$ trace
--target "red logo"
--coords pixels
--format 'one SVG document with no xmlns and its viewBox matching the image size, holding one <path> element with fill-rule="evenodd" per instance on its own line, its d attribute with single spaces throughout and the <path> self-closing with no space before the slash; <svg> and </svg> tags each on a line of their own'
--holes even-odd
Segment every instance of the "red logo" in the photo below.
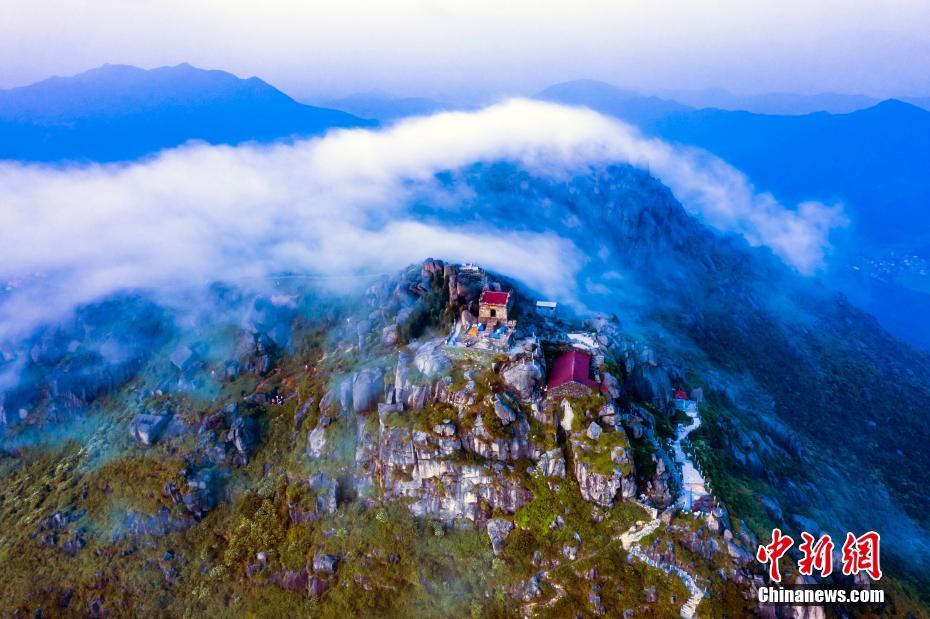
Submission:
<svg viewBox="0 0 930 619">
<path fill-rule="evenodd" d="M 880 535 L 874 531 L 870 531 L 857 538 L 852 533 L 848 533 L 842 548 L 842 558 L 843 562 L 842 571 L 843 575 L 855 575 L 864 571 L 874 580 L 879 580 L 882 576 L 879 557 L 880 547 Z"/>
<path fill-rule="evenodd" d="M 870 531 L 858 537 L 849 531 L 842 547 L 842 574 L 847 575 L 855 575 L 865 571 L 874 581 L 881 579 L 882 573 L 880 566 L 880 535 L 874 531 Z M 818 539 L 807 532 L 802 532 L 798 549 L 802 555 L 798 563 L 799 574 L 810 576 L 816 571 L 823 577 L 829 576 L 833 571 L 833 553 L 835 546 L 830 535 L 824 535 Z M 769 579 L 776 583 L 781 582 L 781 574 L 778 562 L 794 544 L 794 540 L 789 536 L 785 535 L 777 528 L 772 530 L 772 541 L 766 545 L 760 545 L 755 556 L 760 563 L 769 565 Z"/>
<path fill-rule="evenodd" d="M 781 582 L 781 575 L 778 564 L 778 560 L 793 546 L 794 540 L 789 536 L 783 536 L 781 530 L 777 528 L 772 531 L 772 542 L 765 546 L 759 546 L 756 556 L 757 560 L 764 564 L 769 562 L 769 575 L 771 580 L 775 582 Z"/>
<path fill-rule="evenodd" d="M 815 542 L 813 536 L 806 532 L 801 532 L 802 541 L 799 548 L 803 555 L 798 564 L 800 574 L 811 576 L 814 569 L 818 570 L 822 577 L 829 576 L 833 570 L 833 555 L 834 543 L 829 535 L 825 535 Z"/>
</svg>

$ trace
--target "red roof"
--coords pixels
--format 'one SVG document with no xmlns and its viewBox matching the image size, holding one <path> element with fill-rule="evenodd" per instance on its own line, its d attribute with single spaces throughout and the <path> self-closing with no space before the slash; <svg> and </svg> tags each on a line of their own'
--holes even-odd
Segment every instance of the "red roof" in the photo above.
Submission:
<svg viewBox="0 0 930 619">
<path fill-rule="evenodd" d="M 509 301 L 509 292 L 502 292 L 486 290 L 482 292 L 480 299 L 480 303 L 484 303 L 494 305 L 506 305 Z"/>
<path fill-rule="evenodd" d="M 693 511 L 712 511 L 715 506 L 715 502 L 712 496 L 708 495 L 703 495 L 693 501 L 692 506 Z"/>
<path fill-rule="evenodd" d="M 589 378 L 590 356 L 586 353 L 575 349 L 562 354 L 554 360 L 547 387 L 552 389 L 573 381 L 590 387 L 596 387 L 596 383 Z"/>
<path fill-rule="evenodd" d="M 673 398 L 676 399 L 686 400 L 688 399 L 688 395 L 686 391 L 680 389 L 673 392 Z"/>
</svg>

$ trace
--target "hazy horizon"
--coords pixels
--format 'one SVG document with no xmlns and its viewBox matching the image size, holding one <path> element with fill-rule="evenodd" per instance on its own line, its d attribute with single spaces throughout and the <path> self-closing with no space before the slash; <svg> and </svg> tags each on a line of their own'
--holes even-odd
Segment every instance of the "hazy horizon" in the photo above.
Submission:
<svg viewBox="0 0 930 619">
<path fill-rule="evenodd" d="M 186 62 L 199 67 L 225 70 L 242 77 L 258 76 L 298 99 L 337 97 L 359 92 L 479 101 L 510 95 L 526 95 L 552 84 L 576 79 L 595 79 L 640 92 L 724 90 L 743 96 L 774 93 L 864 95 L 877 98 L 928 96 L 930 88 L 925 78 L 930 70 L 930 4 L 909 0 L 847 4 L 831 1 L 811 6 L 800 1 L 745 4 L 727 1 L 708 8 L 668 1 L 648 6 L 590 2 L 578 6 L 554 5 L 540 12 L 524 1 L 501 6 L 488 2 L 461 4 L 410 0 L 389 5 L 339 6 L 286 2 L 259 9 L 245 2 L 138 2 L 50 0 L 42 3 L 12 0 L 0 24 L 0 89 L 27 85 L 55 75 L 73 75 L 107 63 L 153 68 Z"/>
<path fill-rule="evenodd" d="M 889 99 L 915 100 L 929 98 L 922 95 L 891 95 L 883 97 L 854 92 L 818 91 L 807 93 L 787 91 L 769 91 L 747 92 L 732 90 L 717 86 L 689 89 L 664 88 L 642 89 L 616 83 L 606 79 L 594 78 L 582 75 L 557 82 L 547 83 L 538 88 L 493 92 L 459 93 L 457 97 L 451 93 L 439 92 L 432 93 L 392 91 L 382 88 L 367 88 L 362 85 L 357 89 L 331 93 L 295 93 L 260 75 L 241 74 L 221 66 L 200 66 L 186 61 L 172 65 L 160 65 L 142 66 L 128 63 L 108 62 L 78 70 L 72 73 L 51 74 L 27 83 L 0 87 L 0 91 L 7 91 L 30 86 L 50 79 L 75 77 L 109 66 L 126 66 L 149 71 L 186 65 L 205 71 L 221 71 L 231 74 L 240 79 L 258 78 L 298 101 L 313 104 L 325 103 L 356 96 L 391 99 L 414 98 L 434 99 L 438 102 L 456 105 L 487 105 L 515 97 L 531 97 L 548 87 L 564 83 L 589 81 L 602 83 L 645 96 L 655 96 L 695 107 L 708 107 L 714 104 L 701 104 L 702 99 L 718 97 L 729 98 L 735 101 L 747 101 L 756 98 L 803 97 L 829 97 L 870 100 L 869 105 Z"/>
</svg>

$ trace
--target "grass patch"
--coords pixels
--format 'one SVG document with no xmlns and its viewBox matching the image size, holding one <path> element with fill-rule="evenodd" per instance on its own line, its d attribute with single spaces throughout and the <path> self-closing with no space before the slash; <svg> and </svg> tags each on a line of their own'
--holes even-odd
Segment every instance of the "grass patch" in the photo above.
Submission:
<svg viewBox="0 0 930 619">
<path fill-rule="evenodd" d="M 617 431 L 604 431 L 596 441 L 588 437 L 586 433 L 573 437 L 572 442 L 572 456 L 589 465 L 594 472 L 607 476 L 611 475 L 618 469 L 624 477 L 631 474 L 633 469 L 633 462 L 628 458 L 621 464 L 614 461 L 612 455 L 615 449 L 621 449 L 625 454 L 629 451 L 630 445 L 625 433 Z"/>
</svg>

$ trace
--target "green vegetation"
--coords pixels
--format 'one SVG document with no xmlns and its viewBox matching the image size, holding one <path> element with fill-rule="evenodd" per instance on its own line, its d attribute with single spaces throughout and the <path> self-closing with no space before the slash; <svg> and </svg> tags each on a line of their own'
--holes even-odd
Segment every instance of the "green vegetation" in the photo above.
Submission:
<svg viewBox="0 0 930 619">
<path fill-rule="evenodd" d="M 521 529 L 529 532 L 543 550 L 558 554 L 563 543 L 574 543 L 574 533 L 577 532 L 588 546 L 599 547 L 608 544 L 613 536 L 617 535 L 636 521 L 644 517 L 645 512 L 637 505 L 620 501 L 611 509 L 596 508 L 582 498 L 574 477 L 570 475 L 565 478 L 548 478 L 538 473 L 524 477 L 524 484 L 532 493 L 533 498 L 516 512 L 513 522 Z M 560 515 L 565 524 L 560 527 L 551 526 Z M 594 518 L 595 510 L 603 515 L 603 520 L 596 522 Z"/>
<path fill-rule="evenodd" d="M 504 425 L 491 406 L 485 405 L 478 405 L 478 413 L 481 417 L 483 426 L 492 438 L 508 438 L 512 436 L 512 432 L 508 427 Z"/>
<path fill-rule="evenodd" d="M 812 453 L 827 454 L 834 463 L 844 462 L 844 472 L 858 477 L 864 472 L 874 472 L 893 495 L 895 504 L 905 509 L 912 518 L 930 530 L 930 497 L 921 481 L 930 463 L 930 452 L 923 447 L 930 442 L 930 431 L 926 423 L 926 403 L 930 397 L 930 388 L 923 377 L 930 376 L 930 356 L 892 340 L 876 323 L 841 300 L 798 291 L 795 301 L 809 313 L 786 316 L 775 309 L 742 310 L 736 317 L 732 300 L 713 295 L 705 316 L 703 338 L 704 365 L 739 376 L 750 376 L 756 390 L 772 398 L 774 413 L 804 438 Z M 846 507 L 857 498 L 836 496 L 833 500 L 838 507 Z M 863 437 L 859 440 L 837 441 L 835 437 Z M 751 346 L 745 345 L 746 334 L 751 334 Z M 898 449 L 909 457 L 898 457 Z"/>
<path fill-rule="evenodd" d="M 632 453 L 635 469 L 639 477 L 648 479 L 655 476 L 657 469 L 657 465 L 653 460 L 653 456 L 655 449 L 652 444 L 644 440 L 632 440 Z"/>
<path fill-rule="evenodd" d="M 674 542 L 674 552 L 677 564 L 683 566 L 701 582 L 709 583 L 714 594 L 709 599 L 705 598 L 700 604 L 700 614 L 713 617 L 736 617 L 751 616 L 757 612 L 755 601 L 751 599 L 746 599 L 743 587 L 730 579 L 722 577 L 719 570 L 726 572 L 737 567 L 727 552 L 714 553 L 709 559 L 704 559 L 691 551 L 685 541 L 687 536 L 698 540 L 711 538 L 711 534 L 704 525 L 703 519 L 699 516 L 682 514 L 675 518 L 667 530 L 667 538 Z"/>
<path fill-rule="evenodd" d="M 80 422 L 41 448 L 27 446 L 0 461 L 0 559 L 9 571 L 0 595 L 0 607 L 26 617 L 39 608 L 52 615 L 65 591 L 75 590 L 66 613 L 83 615 L 98 596 L 111 616 L 238 616 L 515 617 L 523 614 L 511 591 L 541 570 L 547 571 L 537 612 L 549 617 L 594 613 L 589 595 L 595 582 L 611 617 L 629 609 L 638 615 L 674 616 L 688 595 L 678 579 L 629 559 L 616 538 L 647 514 L 637 504 L 620 501 L 609 510 L 584 502 L 571 471 L 564 480 L 527 474 L 528 461 L 497 473 L 509 484 L 515 477 L 532 497 L 512 515 L 497 506 L 492 516 L 513 519 L 515 526 L 498 557 L 493 556 L 485 529 L 452 526 L 410 514 L 410 500 L 384 500 L 377 491 L 357 501 L 363 485 L 346 472 L 354 463 L 359 418 L 343 414 L 326 427 L 327 457 L 312 461 L 306 455 L 307 434 L 320 420 L 319 402 L 334 383 L 370 362 L 390 369 L 392 361 L 373 326 L 362 351 L 351 341 L 331 341 L 351 309 L 334 307 L 329 319 L 297 318 L 288 351 L 263 375 L 244 373 L 231 380 L 213 379 L 208 365 L 195 378 L 208 386 L 191 394 L 155 395 L 167 375 L 162 358 L 121 390 L 105 398 Z M 740 529 L 741 521 L 758 534 L 774 525 L 759 499 L 773 494 L 770 479 L 752 477 L 732 462 L 727 445 L 737 422 L 754 429 L 754 419 L 730 400 L 709 389 L 702 428 L 693 434 L 693 451 Z M 219 504 L 198 522 L 165 489 L 189 490 L 184 472 L 211 466 L 201 443 L 209 444 L 209 431 L 199 436 L 194 428 L 232 402 L 257 424 L 262 446 L 245 462 L 220 465 Z M 472 375 L 479 401 L 460 417 L 456 407 L 440 403 L 385 417 L 386 424 L 406 432 L 427 431 L 447 419 L 472 429 L 478 418 L 493 437 L 511 437 L 490 403 L 507 389 L 491 366 L 500 356 L 457 350 L 451 371 L 452 391 L 463 390 Z M 677 518 L 642 542 L 668 552 L 711 587 L 713 598 L 701 603 L 701 615 L 738 617 L 753 612 L 743 586 L 717 572 L 733 566 L 725 551 L 703 560 L 687 538 L 703 525 L 699 519 Z M 648 439 L 628 440 L 633 432 L 605 432 L 594 442 L 582 432 L 607 399 L 597 392 L 571 401 L 576 443 L 560 446 L 601 474 L 630 474 L 634 463 L 641 478 L 654 475 L 653 446 Z M 401 327 L 402 341 L 449 326 L 448 282 L 437 277 Z M 143 447 L 128 439 L 127 424 L 137 411 L 168 407 L 186 431 L 168 434 L 155 446 Z M 323 577 L 330 589 L 318 600 L 280 586 L 284 573 L 312 571 L 312 558 L 322 551 L 340 556 L 336 577 Z M 920 613 L 920 582 L 897 578 L 883 580 L 897 611 Z M 767 473 L 801 482 L 825 463 L 805 452 L 801 459 L 766 462 Z M 338 481 L 336 513 L 316 512 L 317 501 L 328 496 L 310 486 L 310 477 L 321 472 Z M 547 450 L 560 448 L 556 428 L 534 420 L 523 406 L 533 443 Z M 659 440 L 670 438 L 684 418 L 638 402 L 654 419 Z M 858 371 L 870 385 L 875 371 L 856 361 L 820 376 L 849 382 Z M 58 511 L 69 521 L 49 542 L 39 523 Z M 459 451 L 451 459 L 465 464 L 488 464 L 474 454 Z M 449 477 L 430 481 L 439 497 L 450 493 Z M 62 550 L 62 543 L 79 538 L 85 547 L 72 556 Z M 376 433 L 379 417 L 371 412 L 361 420 L 365 431 Z M 615 464 L 613 450 L 631 451 L 633 463 Z M 604 368 L 620 376 L 622 369 L 609 359 Z M 419 269 L 412 269 L 408 284 L 420 283 Z M 575 547 L 577 558 L 565 559 L 565 546 Z M 656 603 L 647 602 L 647 589 L 656 589 Z M 532 564 L 537 550 L 543 563 Z"/>
<path fill-rule="evenodd" d="M 558 494 L 551 491 L 544 481 L 535 483 L 534 498 L 517 511 L 514 518 L 515 525 L 526 531 L 535 539 L 545 538 L 549 533 L 555 520 L 562 512 L 562 505 Z"/>
<path fill-rule="evenodd" d="M 281 518 L 273 503 L 266 498 L 251 517 L 242 516 L 231 535 L 224 556 L 224 564 L 228 567 L 235 567 L 246 561 L 253 561 L 259 551 L 276 548 L 284 537 L 285 529 Z"/>
<path fill-rule="evenodd" d="M 585 397 L 568 397 L 564 398 L 570 405 L 573 412 L 573 416 L 571 422 L 571 432 L 579 432 L 585 429 L 592 419 L 597 419 L 597 413 L 607 402 L 606 396 L 598 392 L 594 392 L 590 395 Z M 559 410 L 560 419 L 562 414 L 561 410 Z"/>
<path fill-rule="evenodd" d="M 758 498 L 769 492 L 765 482 L 740 473 L 740 469 L 727 461 L 727 455 L 722 440 L 726 435 L 721 414 L 715 406 L 709 404 L 702 407 L 702 426 L 689 436 L 695 456 L 705 469 L 707 479 L 712 482 L 716 493 L 725 500 L 729 508 L 742 519 L 756 535 L 762 535 L 777 525 L 766 513 Z"/>
<path fill-rule="evenodd" d="M 626 453 L 630 446 L 629 442 L 624 432 L 614 431 L 603 431 L 598 439 L 594 441 L 585 434 L 581 434 L 573 443 L 573 457 L 577 458 L 589 465 L 594 472 L 607 476 L 612 475 L 615 470 L 619 470 L 623 476 L 631 475 L 634 463 L 627 461 L 621 464 L 614 461 L 613 456 L 614 452 Z"/>
<path fill-rule="evenodd" d="M 531 416 L 527 416 L 530 427 L 529 436 L 534 445 L 542 447 L 545 451 L 549 451 L 558 447 L 558 437 L 556 427 L 552 425 L 541 423 Z"/>
<path fill-rule="evenodd" d="M 539 616 L 551 618 L 574 616 L 581 612 L 594 617 L 594 610 L 588 598 L 593 583 L 583 577 L 592 569 L 604 581 L 599 590 L 601 602 L 607 609 L 611 609 L 611 616 L 621 616 L 625 609 L 635 610 L 638 616 L 646 612 L 651 616 L 664 617 L 678 617 L 680 606 L 687 597 L 687 591 L 679 579 L 638 562 L 627 562 L 627 555 L 618 542 L 611 542 L 592 555 L 581 557 L 574 564 L 554 570 L 551 576 L 564 587 L 565 595 L 554 604 L 540 610 Z M 650 588 L 655 590 L 657 602 L 647 606 L 647 592 Z"/>
<path fill-rule="evenodd" d="M 413 410 L 389 413 L 383 417 L 386 427 L 432 432 L 434 427 L 446 421 L 458 422 L 458 411 L 451 405 L 441 402 L 433 402 L 419 411 Z M 372 414 L 371 418 L 373 422 L 377 420 L 376 416 Z"/>
</svg>

